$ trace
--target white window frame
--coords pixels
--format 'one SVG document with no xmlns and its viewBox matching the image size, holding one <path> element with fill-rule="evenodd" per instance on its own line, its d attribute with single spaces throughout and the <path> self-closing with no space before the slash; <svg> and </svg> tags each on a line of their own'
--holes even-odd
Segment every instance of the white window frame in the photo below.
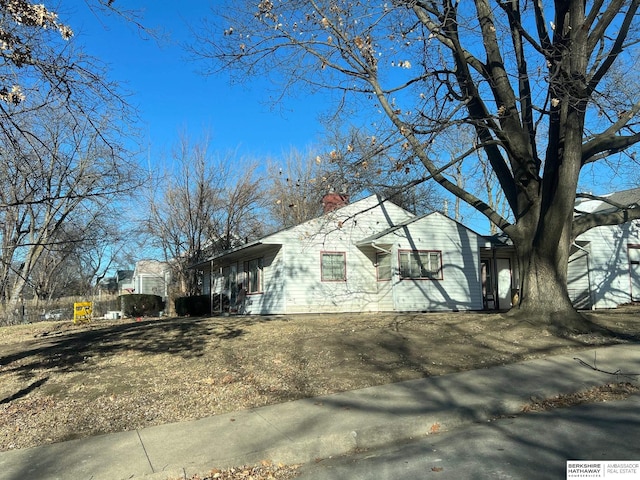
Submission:
<svg viewBox="0 0 640 480">
<path fill-rule="evenodd" d="M 376 252 L 376 269 L 377 281 L 390 281 L 392 278 L 392 264 L 391 260 L 392 256 L 390 253 L 382 252 Z"/>
<path fill-rule="evenodd" d="M 263 256 L 258 258 L 255 258 L 246 262 L 246 287 L 247 294 L 257 294 L 263 292 Z"/>
</svg>

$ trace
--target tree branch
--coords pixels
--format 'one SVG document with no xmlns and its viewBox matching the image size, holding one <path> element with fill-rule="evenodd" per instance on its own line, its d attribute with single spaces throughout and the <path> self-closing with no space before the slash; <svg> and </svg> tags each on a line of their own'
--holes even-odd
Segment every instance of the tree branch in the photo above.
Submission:
<svg viewBox="0 0 640 480">
<path fill-rule="evenodd" d="M 592 365 L 577 357 L 572 358 L 579 362 L 583 366 L 587 367 L 595 371 L 601 372 L 609 375 L 622 376 L 630 378 L 640 376 L 640 373 L 627 373 L 623 372 L 619 369 L 615 371 L 609 371 L 603 370 L 597 367 L 597 359 L 595 351 L 594 354 L 594 361 Z"/>
<path fill-rule="evenodd" d="M 594 196 L 586 194 L 578 194 L 577 197 L 599 200 L 612 206 L 616 210 L 612 211 L 603 211 L 588 213 L 584 213 L 574 219 L 572 227 L 572 240 L 574 240 L 580 235 L 593 228 L 600 226 L 611 226 L 624 224 L 632 220 L 640 219 L 640 205 L 637 203 L 626 205 L 619 204 L 606 198 Z"/>
<path fill-rule="evenodd" d="M 617 121 L 613 123 L 603 132 L 594 136 L 583 144 L 582 153 L 582 165 L 596 161 L 601 158 L 622 151 L 626 148 L 640 142 L 640 134 L 638 133 L 632 135 L 622 136 L 615 135 L 621 130 L 640 112 L 640 99 L 632 107 L 629 111 L 620 115 Z M 606 152 L 607 155 L 600 155 Z"/>
</svg>

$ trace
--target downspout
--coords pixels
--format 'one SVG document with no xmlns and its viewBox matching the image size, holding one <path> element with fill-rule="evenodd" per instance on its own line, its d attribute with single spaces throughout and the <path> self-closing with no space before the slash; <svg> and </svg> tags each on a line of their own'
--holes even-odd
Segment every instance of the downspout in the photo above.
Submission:
<svg viewBox="0 0 640 480">
<path fill-rule="evenodd" d="M 220 267 L 218 267 L 218 274 L 217 276 L 218 282 L 222 282 L 222 285 L 218 294 L 219 304 L 219 313 L 222 314 L 224 309 L 223 308 L 223 288 L 225 280 L 224 281 L 223 274 L 223 269 L 220 265 Z"/>
<path fill-rule="evenodd" d="M 491 270 L 492 268 L 491 277 L 491 293 L 493 297 L 494 310 L 498 311 L 500 309 L 499 305 L 498 282 L 497 262 L 496 255 L 496 249 L 495 245 L 492 245 L 491 252 Z"/>
</svg>

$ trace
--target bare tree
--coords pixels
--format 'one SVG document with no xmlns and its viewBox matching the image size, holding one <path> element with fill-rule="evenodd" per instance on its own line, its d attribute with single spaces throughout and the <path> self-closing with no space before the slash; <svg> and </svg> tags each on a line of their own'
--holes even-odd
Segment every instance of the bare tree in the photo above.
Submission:
<svg viewBox="0 0 640 480">
<path fill-rule="evenodd" d="M 361 114 L 353 120 L 387 125 L 386 145 L 405 145 L 405 154 L 397 162 L 417 161 L 430 179 L 486 216 L 514 241 L 521 275 L 521 302 L 512 313 L 563 329 L 589 328 L 571 305 L 566 286 L 568 257 L 574 238 L 594 226 L 620 223 L 640 217 L 638 205 L 621 205 L 616 213 L 575 215 L 573 211 L 581 170 L 615 156 L 631 161 L 623 155 L 640 140 L 638 129 L 639 88 L 621 90 L 613 73 L 617 64 L 638 60 L 631 46 L 637 42 L 639 0 L 600 2 L 573 0 L 552 3 L 480 0 L 472 2 L 409 0 L 371 2 L 359 0 L 264 1 L 221 5 L 199 40 L 199 55 L 215 60 L 213 68 L 235 71 L 239 77 L 251 78 L 268 71 L 285 80 L 284 91 L 297 85 L 326 89 L 339 94 L 343 104 L 358 100 Z M 507 218 L 446 173 L 452 163 L 438 152 L 441 133 L 463 124 L 472 126 L 476 139 L 455 162 L 483 150 L 511 211 Z M 627 76 L 628 81 L 637 84 L 637 76 Z M 373 108 L 364 111 L 365 101 Z"/>
<path fill-rule="evenodd" d="M 296 225 L 322 214 L 322 196 L 330 190 L 331 175 L 324 167 L 321 156 L 311 150 L 305 153 L 292 148 L 283 158 L 269 165 L 268 170 L 268 188 L 266 193 L 268 197 L 267 205 L 271 216 L 275 221 L 275 227 L 279 229 Z"/>
<path fill-rule="evenodd" d="M 97 212 L 84 211 L 72 216 L 55 235 L 55 241 L 49 243 L 44 254 L 31 274 L 28 285 L 36 302 L 42 301 L 47 302 L 65 296 L 80 296 L 91 297 L 96 294 L 98 286 L 118 265 L 128 264 L 126 256 L 136 247 L 130 240 L 134 228 L 123 221 L 123 210 L 111 205 L 106 205 Z"/>
<path fill-rule="evenodd" d="M 166 260 L 172 260 L 175 269 L 174 276 L 180 286 L 180 290 L 186 294 L 194 294 L 197 289 L 197 279 L 194 272 L 189 270 L 190 265 L 205 258 L 207 245 L 216 232 L 213 216 L 218 206 L 218 193 L 223 185 L 223 178 L 217 175 L 212 165 L 208 150 L 208 142 L 192 145 L 186 135 L 182 135 L 180 141 L 173 154 L 174 166 L 163 174 L 159 187 L 151 189 L 148 200 L 149 212 L 144 222 L 144 229 L 151 236 L 153 244 L 163 252 Z"/>
<path fill-rule="evenodd" d="M 136 138 L 130 127 L 135 116 L 115 83 L 106 80 L 105 69 L 99 62 L 85 55 L 73 39 L 73 30 L 43 5 L 20 0 L 0 1 L 0 119 L 0 215 L 2 252 L 0 262 L 0 301 L 10 315 L 26 290 L 38 287 L 35 275 L 50 266 L 49 275 L 54 274 L 56 261 L 49 261 L 63 251 L 63 244 L 81 245 L 90 235 L 86 229 L 109 210 L 107 206 L 133 191 L 143 182 L 130 153 L 124 144 Z M 111 1 L 93 3 L 109 11 Z"/>
<path fill-rule="evenodd" d="M 233 248 L 260 237 L 265 234 L 264 207 L 264 193 L 263 180 L 257 173 L 258 163 L 245 161 L 237 163 L 229 162 L 221 166 L 219 174 L 226 180 L 225 187 L 220 193 L 220 208 L 215 218 L 218 226 L 220 242 L 211 246 L 210 251 L 218 251 Z"/>
<path fill-rule="evenodd" d="M 36 109 L 54 103 L 56 108 L 74 116 L 78 115 L 88 122 L 84 128 L 103 129 L 104 125 L 100 124 L 106 104 L 112 109 L 119 109 L 122 122 L 112 126 L 112 131 L 117 128 L 126 129 L 126 121 L 133 118 L 133 112 L 123 99 L 124 95 L 117 84 L 107 80 L 104 66 L 95 59 L 85 55 L 74 38 L 73 29 L 61 20 L 56 12 L 49 10 L 42 4 L 36 4 L 23 0 L 2 0 L 0 4 L 0 39 L 3 47 L 0 51 L 0 126 L 7 141 L 23 142 L 26 138 L 31 144 L 38 141 L 37 132 L 33 132 L 20 118 L 27 113 L 32 114 Z M 86 4 L 103 13 L 113 12 L 131 21 L 137 18 L 134 11 L 119 11 L 112 6 L 113 2 L 108 0 L 88 0 Z M 112 139 L 111 134 L 106 132 L 102 140 Z"/>
<path fill-rule="evenodd" d="M 443 132 L 439 140 L 445 144 L 444 148 L 453 164 L 447 172 L 459 187 L 469 191 L 473 194 L 485 198 L 488 206 L 505 218 L 509 218 L 509 213 L 504 201 L 504 196 L 498 184 L 497 179 L 486 156 L 481 149 L 476 150 L 475 154 L 468 156 L 464 155 L 465 151 L 475 140 L 475 132 L 467 126 L 463 126 L 454 130 Z M 454 197 L 454 217 L 457 221 L 464 222 L 468 215 L 473 215 L 478 212 L 473 209 L 469 209 L 460 197 Z M 497 225 L 489 221 L 489 230 L 492 235 L 498 234 Z"/>
<path fill-rule="evenodd" d="M 190 268 L 195 263 L 204 260 L 213 253 L 231 248 L 260 235 L 262 224 L 258 210 L 262 200 L 259 182 L 254 174 L 254 166 L 234 162 L 231 157 L 219 162 L 210 152 L 208 139 L 192 143 L 186 135 L 182 135 L 180 142 L 173 155 L 174 168 L 164 172 L 159 188 L 151 192 L 148 201 L 150 207 L 148 215 L 144 222 L 144 228 L 174 268 L 174 273 L 179 285 L 180 294 L 191 295 L 198 293 L 198 273 Z"/>
<path fill-rule="evenodd" d="M 334 146 L 322 155 L 328 189 L 351 194 L 356 196 L 362 193 L 370 194 L 374 193 L 416 214 L 423 214 L 442 208 L 442 197 L 435 192 L 431 183 L 425 182 L 424 171 L 417 166 L 415 159 L 404 156 L 408 144 L 390 142 L 385 129 L 368 129 L 351 127 L 344 130 L 335 118 L 327 126 L 326 143 Z"/>
<path fill-rule="evenodd" d="M 104 141 L 112 132 L 108 126 L 109 117 L 86 119 L 71 114 L 51 101 L 47 104 L 41 104 L 32 112 L 13 117 L 11 127 L 0 132 L 0 154 L 3 159 L 0 181 L 0 220 L 3 229 L 0 238 L 2 246 L 2 260 L 0 264 L 0 300 L 9 313 L 13 311 L 28 287 L 35 288 L 34 272 L 48 264 L 52 268 L 46 273 L 52 277 L 57 267 L 55 257 L 61 261 L 73 251 L 77 253 L 95 240 L 95 234 L 111 218 L 112 204 L 141 185 L 143 178 L 134 163 L 124 156 L 119 143 L 114 140 Z"/>
</svg>

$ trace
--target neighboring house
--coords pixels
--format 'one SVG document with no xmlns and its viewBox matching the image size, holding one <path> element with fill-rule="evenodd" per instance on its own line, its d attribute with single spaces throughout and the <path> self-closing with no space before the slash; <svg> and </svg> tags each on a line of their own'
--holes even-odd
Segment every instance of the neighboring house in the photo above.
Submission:
<svg viewBox="0 0 640 480">
<path fill-rule="evenodd" d="M 194 267 L 203 272 L 204 293 L 212 296 L 212 305 L 225 305 L 215 300 L 217 296 L 227 297 L 231 310 L 237 308 L 240 313 L 261 314 L 398 311 L 479 310 L 483 308 L 480 249 L 490 245 L 484 238 L 460 224 L 439 213 L 418 217 L 392 203 L 374 195 L 348 205 L 348 198 L 333 194 L 324 198 L 325 214 L 316 218 L 215 256 Z"/>
<path fill-rule="evenodd" d="M 130 293 L 133 293 L 134 289 L 133 277 L 134 271 L 132 270 L 118 270 L 116 273 L 117 291 L 119 295 Z"/>
<path fill-rule="evenodd" d="M 136 263 L 132 278 L 133 293 L 140 294 L 148 294 L 161 296 L 165 300 L 168 296 L 168 288 L 170 281 L 170 266 L 165 262 L 154 260 L 141 260 Z"/>
<path fill-rule="evenodd" d="M 640 221 L 635 220 L 621 225 L 596 227 L 579 236 L 574 245 L 574 250 L 569 262 L 568 287 L 575 305 L 581 308 L 614 308 L 621 304 L 640 301 Z M 605 213 L 609 210 L 615 210 L 616 205 L 627 207 L 633 205 L 640 209 L 640 189 L 631 189 L 607 195 L 604 200 L 581 200 L 576 203 L 576 210 L 580 212 L 592 212 Z"/>
<path fill-rule="evenodd" d="M 572 246 L 569 260 L 567 285 L 569 296 L 577 309 L 590 309 L 613 308 L 619 305 L 640 300 L 640 221 L 633 221 L 620 225 L 595 227 L 579 236 Z M 491 247 L 481 249 L 483 288 L 485 299 L 485 308 L 508 309 L 516 296 L 519 282 L 517 265 L 512 244 L 504 235 L 490 237 Z M 632 189 L 604 196 L 605 200 L 577 199 L 575 210 L 582 213 L 615 211 L 616 205 L 626 207 L 640 204 L 640 189 Z"/>
</svg>

